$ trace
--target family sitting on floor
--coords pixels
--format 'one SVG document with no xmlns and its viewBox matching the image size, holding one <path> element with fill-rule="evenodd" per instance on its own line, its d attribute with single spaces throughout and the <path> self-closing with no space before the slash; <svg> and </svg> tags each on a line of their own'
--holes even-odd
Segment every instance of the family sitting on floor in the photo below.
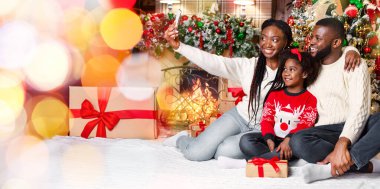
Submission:
<svg viewBox="0 0 380 189">
<path fill-rule="evenodd" d="M 258 58 L 228 58 L 208 53 L 196 48 L 189 46 L 178 41 L 178 32 L 175 24 L 171 25 L 165 33 L 165 38 L 174 50 L 210 73 L 240 83 L 245 94 L 242 101 L 235 107 L 225 113 L 208 127 L 196 138 L 189 137 L 186 130 L 165 140 L 164 145 L 178 147 L 187 159 L 194 161 L 203 161 L 216 158 L 219 166 L 226 168 L 236 168 L 245 167 L 246 161 L 254 157 L 271 158 L 276 156 L 281 159 L 293 160 L 298 159 L 306 161 L 302 168 L 303 177 L 306 183 L 342 175 L 349 171 L 369 173 L 380 172 L 380 161 L 373 158 L 380 150 L 380 114 L 370 115 L 370 81 L 366 63 L 362 62 L 359 54 L 356 48 L 350 46 L 342 48 L 345 37 L 345 32 L 343 24 L 335 18 L 326 18 L 318 21 L 313 29 L 309 52 L 300 52 L 296 49 L 290 49 L 292 38 L 291 28 L 283 21 L 271 19 L 267 20 L 262 24 L 260 42 L 260 54 Z"/>
</svg>

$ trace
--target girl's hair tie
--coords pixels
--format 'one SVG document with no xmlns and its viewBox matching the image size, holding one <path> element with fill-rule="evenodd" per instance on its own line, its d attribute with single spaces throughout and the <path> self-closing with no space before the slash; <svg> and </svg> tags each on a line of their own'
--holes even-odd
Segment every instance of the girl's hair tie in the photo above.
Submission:
<svg viewBox="0 0 380 189">
<path fill-rule="evenodd" d="M 302 57 L 298 49 L 296 48 L 294 48 L 290 50 L 291 53 L 297 55 L 298 56 L 298 60 L 301 62 L 302 61 Z"/>
</svg>

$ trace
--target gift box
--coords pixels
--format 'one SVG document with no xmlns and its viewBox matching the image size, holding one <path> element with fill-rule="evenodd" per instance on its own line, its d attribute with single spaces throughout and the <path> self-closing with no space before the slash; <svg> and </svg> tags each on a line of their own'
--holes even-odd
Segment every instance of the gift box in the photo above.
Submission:
<svg viewBox="0 0 380 189">
<path fill-rule="evenodd" d="M 85 138 L 93 137 L 114 138 L 128 138 L 151 139 L 157 138 L 158 132 L 156 124 L 156 109 L 155 90 L 154 88 L 132 87 L 112 87 L 108 88 L 104 87 L 70 87 L 69 101 L 69 105 L 71 112 L 69 123 L 70 136 L 81 136 Z"/>
<path fill-rule="evenodd" d="M 280 160 L 276 157 L 271 159 L 255 158 L 248 161 L 246 167 L 246 176 L 249 177 L 261 177 L 280 178 L 284 178 L 288 177 L 288 161 L 286 160 Z"/>
<path fill-rule="evenodd" d="M 196 124 L 190 125 L 190 133 L 192 137 L 196 137 L 202 132 L 207 128 L 205 127 L 207 127 L 205 123 L 201 121 L 202 122 L 200 122 Z"/>
</svg>

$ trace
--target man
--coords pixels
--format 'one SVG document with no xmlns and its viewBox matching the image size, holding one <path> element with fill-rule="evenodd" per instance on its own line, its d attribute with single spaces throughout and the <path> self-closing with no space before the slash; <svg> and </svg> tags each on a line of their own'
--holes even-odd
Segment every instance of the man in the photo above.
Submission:
<svg viewBox="0 0 380 189">
<path fill-rule="evenodd" d="M 320 61 L 322 68 L 317 80 L 314 84 L 309 87 L 309 91 L 318 99 L 317 106 L 319 117 L 318 121 L 315 127 L 310 129 L 304 130 L 297 133 L 291 138 L 290 144 L 294 155 L 311 163 L 315 163 L 319 162 L 323 164 L 307 164 L 302 168 L 305 182 L 311 182 L 332 177 L 341 175 L 350 170 L 358 170 L 362 172 L 380 172 L 380 160 L 371 160 L 380 150 L 380 114 L 369 115 L 370 101 L 370 82 L 366 64 L 362 63 L 353 72 L 343 72 L 341 71 L 344 66 L 345 56 L 346 52 L 353 47 L 348 47 L 342 51 L 342 43 L 345 37 L 343 24 L 336 19 L 332 18 L 325 18 L 317 22 L 313 30 L 310 51 L 311 55 Z"/>
</svg>

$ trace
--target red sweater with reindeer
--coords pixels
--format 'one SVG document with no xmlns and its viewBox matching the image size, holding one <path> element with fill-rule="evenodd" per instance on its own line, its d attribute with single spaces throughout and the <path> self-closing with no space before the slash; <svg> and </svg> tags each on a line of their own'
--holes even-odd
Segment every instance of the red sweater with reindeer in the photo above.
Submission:
<svg viewBox="0 0 380 189">
<path fill-rule="evenodd" d="M 281 138 L 290 137 L 294 133 L 300 130 L 314 126 L 317 118 L 317 100 L 308 90 L 304 90 L 299 93 L 290 93 L 285 89 L 277 91 L 273 91 L 269 94 L 264 106 L 262 114 L 261 127 L 262 135 L 264 136 L 265 140 L 269 139 L 273 140 L 275 136 Z"/>
</svg>

